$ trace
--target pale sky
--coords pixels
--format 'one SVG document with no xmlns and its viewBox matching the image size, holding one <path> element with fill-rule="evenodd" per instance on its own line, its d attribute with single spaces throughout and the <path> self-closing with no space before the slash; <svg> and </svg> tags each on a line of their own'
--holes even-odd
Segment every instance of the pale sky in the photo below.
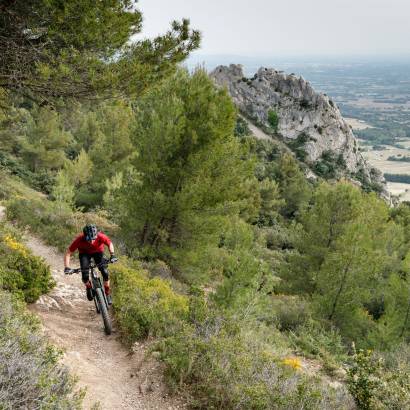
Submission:
<svg viewBox="0 0 410 410">
<path fill-rule="evenodd" d="M 144 15 L 143 35 L 150 37 L 166 31 L 172 19 L 190 18 L 192 26 L 202 32 L 202 41 L 201 54 L 231 54 L 252 56 L 269 55 L 374 55 L 387 54 L 410 55 L 410 0 L 244 0 L 138 0 L 138 7 Z"/>
</svg>

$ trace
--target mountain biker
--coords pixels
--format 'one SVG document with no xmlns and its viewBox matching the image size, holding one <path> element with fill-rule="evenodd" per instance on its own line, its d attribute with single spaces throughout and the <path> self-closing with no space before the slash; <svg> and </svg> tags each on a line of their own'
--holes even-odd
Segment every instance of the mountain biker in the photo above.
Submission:
<svg viewBox="0 0 410 410">
<path fill-rule="evenodd" d="M 98 230 L 95 224 L 87 224 L 83 229 L 83 233 L 77 236 L 68 248 L 64 256 L 64 273 L 69 274 L 73 273 L 71 268 L 69 267 L 71 254 L 75 252 L 78 248 L 80 264 L 82 273 L 82 280 L 86 287 L 86 294 L 89 301 L 93 300 L 92 286 L 89 277 L 89 266 L 92 258 L 97 266 L 103 262 L 104 246 L 108 247 L 110 254 L 110 262 L 115 262 L 118 260 L 115 256 L 114 251 L 114 246 L 109 237 Z M 103 277 L 104 283 L 104 288 L 108 303 L 112 305 L 112 299 L 110 293 L 110 287 L 109 276 L 107 268 L 104 264 L 98 267 Z"/>
</svg>

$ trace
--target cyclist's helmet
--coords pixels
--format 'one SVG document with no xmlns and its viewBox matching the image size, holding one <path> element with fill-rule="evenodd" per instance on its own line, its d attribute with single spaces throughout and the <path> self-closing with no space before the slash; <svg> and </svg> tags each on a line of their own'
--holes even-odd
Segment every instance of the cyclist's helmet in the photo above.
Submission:
<svg viewBox="0 0 410 410">
<path fill-rule="evenodd" d="M 87 224 L 83 229 L 84 236 L 86 241 L 90 241 L 89 242 L 96 239 L 97 237 L 98 231 L 96 225 L 92 224 Z"/>
</svg>

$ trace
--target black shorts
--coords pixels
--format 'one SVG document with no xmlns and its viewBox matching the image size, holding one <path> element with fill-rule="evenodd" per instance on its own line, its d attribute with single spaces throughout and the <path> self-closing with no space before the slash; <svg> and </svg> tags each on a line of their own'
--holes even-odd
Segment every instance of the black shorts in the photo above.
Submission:
<svg viewBox="0 0 410 410">
<path fill-rule="evenodd" d="M 84 253 L 80 253 L 79 256 L 80 264 L 82 272 L 82 281 L 86 284 L 89 280 L 89 266 L 92 258 L 94 260 L 95 264 L 99 264 L 103 262 L 103 255 L 102 251 L 97 253 L 89 254 Z M 98 268 L 102 275 L 104 281 L 109 281 L 109 276 L 107 266 L 103 266 Z"/>
</svg>

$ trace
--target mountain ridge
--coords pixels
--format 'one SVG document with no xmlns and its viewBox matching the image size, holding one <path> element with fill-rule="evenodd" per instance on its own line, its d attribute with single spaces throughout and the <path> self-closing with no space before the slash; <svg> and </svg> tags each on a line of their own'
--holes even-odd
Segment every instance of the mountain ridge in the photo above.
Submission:
<svg viewBox="0 0 410 410">
<path fill-rule="evenodd" d="M 344 177 L 358 181 L 363 185 L 378 185 L 380 192 L 385 193 L 385 182 L 381 172 L 371 167 L 361 154 L 359 150 L 358 142 L 351 129 L 340 113 L 339 109 L 328 95 L 316 92 L 309 82 L 302 77 L 298 77 L 294 74 L 289 74 L 270 68 L 261 67 L 252 78 L 245 78 L 242 65 L 232 64 L 228 66 L 218 66 L 209 74 L 219 87 L 226 87 L 240 113 L 253 121 L 257 126 L 271 131 L 272 138 L 281 138 L 295 152 L 299 158 L 311 168 L 313 172 L 320 175 L 321 162 L 331 156 L 338 170 L 337 177 Z M 270 125 L 269 115 L 273 112 L 277 118 L 276 130 Z"/>
</svg>

